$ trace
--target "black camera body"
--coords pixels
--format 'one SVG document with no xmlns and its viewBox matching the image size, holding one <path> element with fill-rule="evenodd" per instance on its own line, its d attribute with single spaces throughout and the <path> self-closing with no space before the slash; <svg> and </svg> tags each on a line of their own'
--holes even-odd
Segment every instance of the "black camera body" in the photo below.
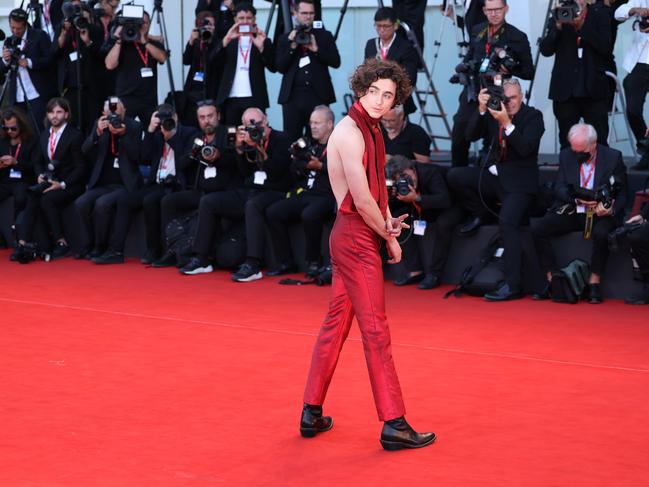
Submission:
<svg viewBox="0 0 649 487">
<path fill-rule="evenodd" d="M 611 176 L 608 181 L 601 184 L 599 188 L 592 190 L 572 185 L 567 186 L 570 198 L 575 199 L 579 199 L 585 201 L 596 201 L 602 204 L 606 209 L 610 209 L 621 188 L 621 183 L 615 176 Z"/>
<path fill-rule="evenodd" d="M 509 100 L 509 98 L 504 94 L 504 90 L 502 86 L 493 85 L 487 87 L 487 92 L 490 96 L 490 97 L 487 103 L 487 107 L 495 111 L 500 111 L 502 107 L 501 108 L 501 103 L 506 105 Z"/>
<path fill-rule="evenodd" d="M 190 158 L 198 161 L 206 165 L 211 165 L 212 162 L 208 163 L 205 159 L 210 159 L 217 153 L 218 149 L 214 146 L 205 142 L 202 138 L 198 137 L 194 139 L 193 145 L 190 152 Z"/>
<path fill-rule="evenodd" d="M 312 143 L 310 139 L 302 137 L 291 144 L 289 151 L 293 159 L 305 162 L 310 162 L 311 157 L 315 157 L 315 147 Z"/>
<path fill-rule="evenodd" d="M 121 128 L 122 124 L 122 120 L 119 114 L 118 114 L 114 112 L 109 112 L 107 116 L 107 120 L 108 122 L 113 128 L 117 129 Z"/>
<path fill-rule="evenodd" d="M 264 135 L 264 129 L 261 123 L 254 121 L 256 120 L 251 120 L 251 123 L 245 126 L 244 128 L 253 142 L 258 145 L 262 142 Z"/>
<path fill-rule="evenodd" d="M 211 24 L 210 23 L 206 18 L 202 23 L 201 27 L 198 29 L 199 35 L 200 40 L 206 42 L 210 42 L 213 36 L 213 32 L 206 27 Z"/>
<path fill-rule="evenodd" d="M 22 38 L 14 36 L 9 36 L 5 41 L 4 47 L 9 50 L 11 54 L 11 58 L 10 65 L 15 66 L 22 56 L 23 52 L 20 46 L 22 43 Z"/>
<path fill-rule="evenodd" d="M 52 185 L 52 181 L 54 180 L 54 172 L 59 163 L 57 160 L 53 160 L 47 164 L 46 170 L 42 174 L 44 181 L 42 182 L 28 187 L 28 191 L 38 194 L 41 194 Z"/>
<path fill-rule="evenodd" d="M 560 0 L 558 6 L 554 9 L 553 14 L 553 18 L 556 22 L 561 23 L 571 23 L 575 21 L 579 16 L 580 12 L 580 8 L 576 1 L 577 0 Z"/>
<path fill-rule="evenodd" d="M 144 8 L 139 5 L 124 5 L 122 12 L 116 17 L 116 25 L 122 27 L 120 39 L 125 42 L 137 42 L 140 38 L 140 30 L 144 23 Z"/>
<path fill-rule="evenodd" d="M 386 179 L 386 184 L 388 192 L 390 198 L 394 199 L 397 195 L 404 196 L 408 195 L 410 192 L 410 186 L 414 186 L 414 181 L 410 176 L 401 173 L 396 175 L 395 179 Z"/>
<path fill-rule="evenodd" d="M 298 46 L 303 46 L 311 44 L 311 26 L 303 24 L 298 24 L 295 29 L 296 33 L 294 41 Z"/>
<path fill-rule="evenodd" d="M 622 239 L 626 237 L 633 232 L 642 226 L 642 224 L 632 223 L 634 224 L 625 224 L 615 229 L 609 233 L 607 237 L 609 250 L 616 252 L 618 251 Z"/>
<path fill-rule="evenodd" d="M 177 125 L 175 120 L 173 117 L 173 111 L 166 109 L 158 110 L 157 117 L 160 122 L 160 126 L 165 130 L 169 132 L 175 130 Z"/>
</svg>

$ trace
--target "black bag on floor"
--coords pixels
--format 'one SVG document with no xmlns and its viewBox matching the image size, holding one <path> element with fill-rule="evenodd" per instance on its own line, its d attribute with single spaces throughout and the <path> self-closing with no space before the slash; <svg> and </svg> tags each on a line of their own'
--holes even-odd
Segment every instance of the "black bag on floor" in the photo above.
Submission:
<svg viewBox="0 0 649 487">
<path fill-rule="evenodd" d="M 551 294 L 553 302 L 575 304 L 587 293 L 590 274 L 589 264 L 580 259 L 575 259 L 563 268 L 557 271 L 552 271 L 551 288 Z"/>
<path fill-rule="evenodd" d="M 166 226 L 165 233 L 167 248 L 176 258 L 178 268 L 188 264 L 193 254 L 194 235 L 196 231 L 198 220 L 198 214 L 195 212 L 191 214 L 171 220 Z"/>
<path fill-rule="evenodd" d="M 246 241 L 245 224 L 242 222 L 236 222 L 231 224 L 229 228 L 225 231 L 223 236 L 217 244 L 214 252 L 218 267 L 226 269 L 236 269 L 244 262 L 246 255 Z"/>
<path fill-rule="evenodd" d="M 478 259 L 472 264 L 466 267 L 463 272 L 459 282 L 456 287 L 445 294 L 445 299 L 452 295 L 459 297 L 464 294 L 481 297 L 488 293 L 496 290 L 505 283 L 503 255 L 504 251 L 500 237 L 497 232 L 488 242 L 481 252 Z"/>
</svg>

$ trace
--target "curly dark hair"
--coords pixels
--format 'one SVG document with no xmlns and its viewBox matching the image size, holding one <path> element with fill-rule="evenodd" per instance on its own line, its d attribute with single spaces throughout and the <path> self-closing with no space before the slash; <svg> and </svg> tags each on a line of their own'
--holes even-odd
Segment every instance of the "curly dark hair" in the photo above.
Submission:
<svg viewBox="0 0 649 487">
<path fill-rule="evenodd" d="M 357 100 L 366 94 L 371 84 L 380 79 L 389 79 L 395 82 L 396 86 L 395 101 L 394 106 L 404 103 L 413 90 L 410 79 L 406 71 L 396 62 L 389 60 L 380 60 L 370 58 L 357 67 L 350 80 L 350 86 Z"/>
<path fill-rule="evenodd" d="M 4 126 L 8 120 L 15 118 L 20 131 L 20 135 L 23 142 L 29 142 L 34 136 L 34 129 L 25 112 L 18 107 L 4 109 L 0 114 L 0 125 Z M 0 136 L 3 137 L 7 136 L 6 132 L 0 128 Z"/>
</svg>

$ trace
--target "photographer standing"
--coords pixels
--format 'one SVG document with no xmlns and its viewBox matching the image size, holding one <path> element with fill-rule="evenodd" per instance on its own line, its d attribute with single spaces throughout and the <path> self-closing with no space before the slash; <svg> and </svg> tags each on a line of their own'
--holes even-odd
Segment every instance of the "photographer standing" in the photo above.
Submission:
<svg viewBox="0 0 649 487">
<path fill-rule="evenodd" d="M 491 143 L 482 167 L 453 168 L 448 172 L 447 182 L 457 195 L 460 202 L 473 217 L 472 221 L 460 228 L 460 235 L 467 236 L 473 234 L 492 211 L 486 204 L 494 205 L 500 203 L 499 220 L 499 229 L 504 248 L 505 284 L 497 290 L 484 296 L 490 301 L 502 301 L 521 298 L 523 294 L 522 283 L 522 265 L 526 250 L 533 247 L 528 234 L 523 227 L 529 225 L 529 216 L 539 188 L 538 152 L 544 129 L 543 117 L 541 111 L 523 104 L 522 89 L 517 79 L 511 78 L 504 81 L 504 101 L 493 100 L 487 89 L 482 89 L 478 98 L 479 104 L 468 126 L 469 141 L 484 138 Z M 525 268 L 532 272 L 534 289 L 539 292 L 544 289 L 545 281 L 540 270 Z M 535 264 L 536 259 L 527 259 Z M 494 101 L 499 102 L 496 109 Z"/>
<path fill-rule="evenodd" d="M 54 259 L 68 255 L 70 249 L 63 234 L 62 217 L 62 210 L 84 192 L 85 168 L 81 153 L 82 133 L 68 123 L 71 116 L 69 103 L 63 98 L 53 98 L 48 103 L 46 109 L 49 128 L 40 134 L 40 152 L 35 169 L 38 175 L 37 185 L 30 188 L 26 211 L 19 217 L 16 227 L 19 247 L 33 240 L 34 227 L 39 213 L 43 216 L 49 232 L 50 242 L 54 248 L 50 256 Z"/>
<path fill-rule="evenodd" d="M 110 257 L 112 261 L 123 260 L 123 241 L 117 231 L 110 235 L 112 220 L 116 213 L 117 201 L 128 193 L 136 192 L 142 185 L 142 178 L 139 171 L 140 153 L 140 146 L 142 139 L 142 127 L 140 123 L 125 116 L 125 106 L 118 97 L 111 97 L 105 102 L 103 115 L 96 121 L 91 133 L 83 143 L 82 152 L 92 162 L 90 179 L 85 193 L 76 200 L 75 205 L 90 242 L 78 257 L 93 260 Z"/>
<path fill-rule="evenodd" d="M 540 51 L 545 57 L 555 56 L 548 97 L 553 101 L 553 110 L 559 126 L 559 141 L 562 149 L 568 147 L 569 143 L 567 136 L 569 129 L 583 117 L 584 121 L 594 127 L 598 135 L 598 144 L 607 145 L 608 133 L 609 89 L 608 80 L 605 74 L 607 64 L 613 50 L 611 20 L 604 10 L 587 5 L 586 0 L 576 0 L 580 12 L 573 20 L 562 22 L 549 20 L 550 24 L 547 35 L 541 40 Z"/>
<path fill-rule="evenodd" d="M 626 4 L 619 7 L 615 10 L 615 19 L 621 23 L 633 17 L 633 43 L 625 55 L 623 67 L 628 73 L 623 82 L 626 100 L 626 111 L 628 120 L 638 145 L 638 149 L 642 156 L 640 161 L 630 169 L 641 170 L 649 169 L 649 143 L 643 146 L 639 143 L 647 138 L 647 127 L 643 114 L 644 104 L 649 88 L 649 0 L 631 0 Z"/>
<path fill-rule="evenodd" d="M 297 26 L 291 31 L 280 36 L 277 44 L 276 61 L 277 70 L 283 75 L 278 101 L 283 107 L 284 132 L 292 141 L 305 134 L 309 135 L 309 121 L 314 108 L 319 105 L 328 105 L 337 101 L 328 68 L 339 68 L 341 63 L 340 56 L 333 35 L 322 27 L 322 22 L 314 26 L 315 10 L 313 0 L 300 0 L 296 6 Z"/>
<path fill-rule="evenodd" d="M 556 202 L 542 218 L 532 223 L 532 230 L 543 270 L 548 273 L 557 268 L 550 239 L 574 231 L 583 231 L 586 238 L 592 238 L 591 268 L 589 302 L 593 304 L 601 303 L 603 299 L 600 287 L 601 277 L 605 269 L 609 252 L 607 235 L 623 222 L 626 199 L 626 169 L 620 152 L 599 144 L 597 134 L 593 126 L 585 124 L 577 124 L 570 128 L 567 136 L 570 146 L 560 151 L 559 168 L 555 182 Z M 604 185 L 609 186 L 613 176 L 618 186 L 613 204 L 608 208 L 601 201 L 576 199 L 573 191 L 578 188 L 596 191 Z"/>
<path fill-rule="evenodd" d="M 220 70 L 216 64 L 209 61 L 214 50 L 221 40 L 215 39 L 215 17 L 209 12 L 202 12 L 196 16 L 194 28 L 191 33 L 183 54 L 183 65 L 190 67 L 184 86 L 185 93 L 192 102 L 187 109 L 192 111 L 195 119 L 196 103 L 201 100 L 215 99 L 218 86 Z"/>
<path fill-rule="evenodd" d="M 480 89 L 493 85 L 494 80 L 484 78 L 499 76 L 504 79 L 514 76 L 528 81 L 533 75 L 533 65 L 529 41 L 525 33 L 505 21 L 509 7 L 506 0 L 485 0 L 483 10 L 487 18 L 487 23 L 478 24 L 471 33 L 469 49 L 463 61 L 455 70 L 459 73 L 457 82 L 465 85 L 459 97 L 459 106 L 453 120 L 452 139 L 452 166 L 467 166 L 469 162 L 469 151 L 471 142 L 467 136 L 469 123 L 477 109 Z M 514 67 L 508 68 L 497 55 L 504 49 L 506 54 L 505 60 Z M 497 72 L 489 72 L 494 67 Z"/>
<path fill-rule="evenodd" d="M 51 43 L 49 36 L 44 31 L 32 28 L 28 24 L 28 13 L 21 9 L 15 9 L 10 12 L 9 23 L 12 36 L 6 39 L 3 48 L 0 66 L 0 72 L 5 73 L 10 79 L 9 91 L 5 93 L 4 103 L 11 105 L 16 104 L 29 114 L 31 111 L 32 120 L 38 132 L 43 128 L 43 121 L 45 117 L 45 104 L 54 93 L 52 66 Z"/>
<path fill-rule="evenodd" d="M 273 251 L 278 267 L 266 274 L 273 277 L 296 270 L 295 262 L 291 257 L 291 249 L 288 231 L 289 224 L 298 221 L 302 221 L 305 238 L 305 251 L 307 275 L 314 278 L 322 264 L 321 245 L 324 222 L 335 215 L 335 199 L 332 192 L 327 171 L 326 149 L 328 140 L 334 127 L 334 115 L 329 107 L 322 105 L 316 107 L 310 116 L 310 130 L 313 139 L 301 139 L 293 143 L 291 147 L 292 158 L 291 171 L 297 182 L 285 199 L 275 202 L 266 209 L 266 216 Z M 300 140 L 306 143 L 301 146 Z"/>
<path fill-rule="evenodd" d="M 157 65 L 165 63 L 167 59 L 167 55 L 162 44 L 158 41 L 149 39 L 150 15 L 145 11 L 136 39 L 123 39 L 125 31 L 122 25 L 118 25 L 115 30 L 111 42 L 115 42 L 105 58 L 106 69 L 116 71 L 116 95 L 122 100 L 129 118 L 139 118 L 141 123 L 147 123 L 158 104 L 157 81 Z"/>
</svg>

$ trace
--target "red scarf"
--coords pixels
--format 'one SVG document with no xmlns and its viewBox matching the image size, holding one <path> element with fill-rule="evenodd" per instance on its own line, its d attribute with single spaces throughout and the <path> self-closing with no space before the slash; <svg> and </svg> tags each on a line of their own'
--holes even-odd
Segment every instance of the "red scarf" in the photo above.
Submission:
<svg viewBox="0 0 649 487">
<path fill-rule="evenodd" d="M 387 204 L 388 200 L 385 176 L 385 147 L 382 133 L 379 124 L 379 120 L 371 117 L 357 100 L 351 107 L 348 114 L 352 120 L 356 123 L 362 134 L 365 146 L 365 150 L 363 156 L 363 164 L 366 171 L 370 193 L 378 205 L 384 218 L 387 214 Z"/>
</svg>

